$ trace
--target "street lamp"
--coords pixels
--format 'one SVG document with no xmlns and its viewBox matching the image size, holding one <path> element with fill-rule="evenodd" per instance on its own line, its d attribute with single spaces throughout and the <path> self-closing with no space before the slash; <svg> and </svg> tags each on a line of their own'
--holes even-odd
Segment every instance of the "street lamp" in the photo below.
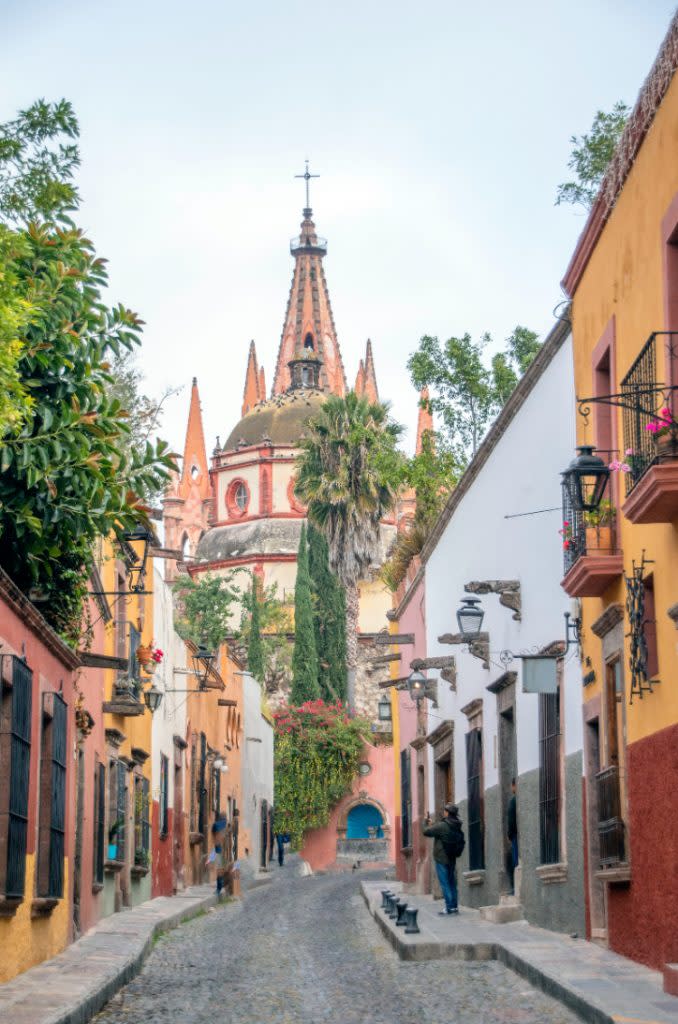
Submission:
<svg viewBox="0 0 678 1024">
<path fill-rule="evenodd" d="M 418 703 L 425 695 L 425 691 L 427 683 L 426 677 L 419 671 L 413 671 L 408 678 L 407 683 L 410 698 Z"/>
<path fill-rule="evenodd" d="M 132 531 L 127 531 L 122 535 L 125 543 L 125 559 L 130 593 L 139 593 L 144 591 L 146 570 L 149 548 L 154 539 L 153 532 L 140 522 Z M 141 542 L 141 550 L 137 551 L 132 545 Z"/>
<path fill-rule="evenodd" d="M 477 638 L 481 631 L 482 624 L 484 617 L 484 612 L 480 606 L 480 598 L 473 597 L 462 599 L 462 603 L 456 614 L 458 624 L 460 633 L 465 639 L 470 640 Z"/>
<path fill-rule="evenodd" d="M 610 469 L 599 456 L 593 454 L 596 449 L 592 446 L 584 445 L 577 448 L 579 453 L 562 474 L 563 481 L 572 507 L 577 512 L 592 512 L 597 510 L 600 504 L 610 476 Z"/>
<path fill-rule="evenodd" d="M 384 694 L 378 703 L 378 716 L 380 721 L 385 722 L 392 720 L 391 700 Z"/>
<path fill-rule="evenodd" d="M 211 667 L 215 661 L 216 657 L 215 653 L 206 648 L 204 641 L 198 647 L 192 657 L 195 673 L 199 679 L 200 686 L 206 685 Z"/>
<path fill-rule="evenodd" d="M 144 692 L 144 701 L 148 709 L 153 713 L 159 708 L 163 695 L 162 691 L 153 684 L 149 689 Z"/>
</svg>

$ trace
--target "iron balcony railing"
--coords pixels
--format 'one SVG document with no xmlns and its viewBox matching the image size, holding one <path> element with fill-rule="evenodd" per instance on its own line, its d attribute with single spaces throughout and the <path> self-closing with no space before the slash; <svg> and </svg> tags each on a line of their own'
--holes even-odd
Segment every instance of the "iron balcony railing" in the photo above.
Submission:
<svg viewBox="0 0 678 1024">
<path fill-rule="evenodd" d="M 622 409 L 624 450 L 620 460 L 629 466 L 629 470 L 625 475 L 625 487 L 627 496 L 649 468 L 658 458 L 655 435 L 647 426 L 656 420 L 663 408 L 673 409 L 674 385 L 657 381 L 657 339 L 661 339 L 664 350 L 664 361 L 667 367 L 665 378 L 669 380 L 669 369 L 678 354 L 678 332 L 652 332 L 630 369 L 621 382 L 621 394 L 617 403 Z"/>
<path fill-rule="evenodd" d="M 564 576 L 568 573 L 580 557 L 589 554 L 610 555 L 616 553 L 616 535 L 614 523 L 597 527 L 589 525 L 583 512 L 575 510 L 572 506 L 566 486 L 562 486 L 562 527 L 561 532 L 563 552 Z"/>
<path fill-rule="evenodd" d="M 313 238 L 309 238 L 304 236 L 296 236 L 290 240 L 290 251 L 294 256 L 298 251 L 302 252 L 307 249 L 310 250 L 320 250 L 326 254 L 328 244 L 327 239 L 319 236 Z"/>
<path fill-rule="evenodd" d="M 618 766 L 614 765 L 601 770 L 596 777 L 598 812 L 598 824 L 600 859 L 601 867 L 609 867 L 625 862 L 625 826 L 621 814 L 621 792 Z"/>
</svg>

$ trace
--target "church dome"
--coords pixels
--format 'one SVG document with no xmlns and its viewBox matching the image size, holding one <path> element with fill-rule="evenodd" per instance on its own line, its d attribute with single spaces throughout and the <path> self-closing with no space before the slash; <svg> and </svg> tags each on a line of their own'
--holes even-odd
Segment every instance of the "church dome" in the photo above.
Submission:
<svg viewBox="0 0 678 1024">
<path fill-rule="evenodd" d="M 304 431 L 305 422 L 316 413 L 326 398 L 326 394 L 318 390 L 297 389 L 275 397 L 257 405 L 241 419 L 231 432 L 222 450 L 229 451 L 243 444 L 252 445 L 268 439 L 275 444 L 296 444 Z"/>
<path fill-rule="evenodd" d="M 289 554 L 297 556 L 303 519 L 262 519 L 243 523 L 236 523 L 209 529 L 199 541 L 195 554 L 195 564 L 226 561 L 252 556 Z"/>
</svg>

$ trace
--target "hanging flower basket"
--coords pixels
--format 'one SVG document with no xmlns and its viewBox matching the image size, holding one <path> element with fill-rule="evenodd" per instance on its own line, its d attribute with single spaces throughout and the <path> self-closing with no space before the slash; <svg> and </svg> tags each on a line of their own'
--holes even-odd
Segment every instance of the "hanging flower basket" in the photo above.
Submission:
<svg viewBox="0 0 678 1024">
<path fill-rule="evenodd" d="M 152 659 L 153 649 L 150 645 L 140 645 L 136 651 L 136 657 L 138 662 L 145 668 Z"/>
</svg>

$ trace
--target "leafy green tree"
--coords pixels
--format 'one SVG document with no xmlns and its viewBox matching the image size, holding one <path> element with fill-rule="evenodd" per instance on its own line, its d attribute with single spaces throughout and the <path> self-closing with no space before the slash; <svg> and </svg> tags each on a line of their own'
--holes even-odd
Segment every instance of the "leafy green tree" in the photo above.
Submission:
<svg viewBox="0 0 678 1024">
<path fill-rule="evenodd" d="M 596 111 L 589 133 L 571 137 L 572 152 L 567 166 L 574 172 L 574 180 L 562 183 L 558 186 L 556 204 L 568 203 L 583 205 L 587 210 L 591 208 L 598 194 L 604 175 L 628 120 L 630 109 L 624 102 L 618 101 L 610 112 Z"/>
<path fill-rule="evenodd" d="M 258 580 L 253 576 L 250 597 L 251 616 L 249 636 L 247 667 L 258 682 L 263 683 L 265 670 L 260 621 L 260 609 Z"/>
<path fill-rule="evenodd" d="M 199 645 L 203 644 L 210 650 L 216 652 L 232 631 L 231 620 L 234 609 L 241 596 L 239 589 L 234 585 L 234 578 L 239 570 L 235 570 L 225 576 L 217 576 L 210 573 L 195 578 L 188 575 L 183 576 L 174 582 L 173 591 L 177 600 L 177 616 L 175 622 L 176 630 L 183 639 Z"/>
<path fill-rule="evenodd" d="M 442 346 L 437 337 L 422 336 L 419 348 L 407 361 L 413 384 L 420 391 L 428 387 L 430 395 L 428 402 L 431 410 L 438 415 L 442 423 L 444 441 L 460 467 L 464 467 L 477 450 L 496 407 L 496 396 L 491 372 L 483 361 L 483 350 L 491 339 L 487 333 L 476 343 L 468 333 L 460 337 L 451 337 Z"/>
<path fill-rule="evenodd" d="M 139 343 L 141 320 L 121 304 L 109 309 L 101 296 L 108 282 L 103 260 L 97 257 L 92 244 L 67 216 L 77 202 L 77 190 L 68 180 L 78 162 L 77 149 L 69 140 L 78 135 L 70 104 L 48 105 L 40 102 L 0 129 L 0 216 L 20 225 L 4 270 L 14 295 L 31 315 L 17 326 L 18 342 L 8 365 L 21 394 L 23 419 L 20 428 L 5 436 L 0 457 L 0 563 L 22 589 L 42 597 L 45 616 L 71 643 L 78 643 L 83 600 L 94 540 L 133 528 L 145 515 L 139 496 L 161 487 L 168 478 L 173 462 L 165 442 L 147 442 L 142 451 L 129 451 L 127 413 L 111 392 L 110 359 Z"/>
<path fill-rule="evenodd" d="M 292 684 L 290 696 L 291 704 L 298 707 L 307 701 L 318 699 L 321 692 L 318 683 L 318 661 L 315 643 L 313 616 L 313 608 L 309 570 L 306 524 L 302 525 L 297 561 L 297 571 L 295 587 L 295 636 L 292 663 Z"/>
<path fill-rule="evenodd" d="M 6 219 L 22 226 L 32 221 L 66 220 L 68 213 L 79 205 L 78 190 L 71 180 L 80 160 L 78 146 L 79 127 L 72 105 L 64 99 L 56 103 L 48 103 L 41 99 L 19 113 L 16 119 L 0 125 L 0 210 Z"/>
<path fill-rule="evenodd" d="M 258 624 L 263 660 L 263 681 L 268 693 L 277 692 L 291 681 L 292 644 L 290 637 L 292 630 L 292 617 L 290 605 L 278 596 L 276 583 L 256 590 Z M 240 625 L 232 638 L 237 652 L 242 653 L 243 657 L 248 656 L 252 628 L 254 591 L 251 587 L 241 595 L 242 612 Z"/>
<path fill-rule="evenodd" d="M 25 247 L 25 240 L 17 233 L 0 224 L 0 440 L 9 432 L 17 432 L 30 413 L 33 402 L 20 376 L 19 361 L 26 348 L 25 335 L 33 311 L 31 306 L 18 290 L 14 264 Z"/>
<path fill-rule="evenodd" d="M 393 510 L 402 473 L 403 458 L 397 447 L 402 428 L 390 419 L 387 406 L 380 403 L 371 404 L 351 390 L 345 397 L 330 395 L 307 426 L 298 461 L 297 495 L 307 504 L 309 519 L 323 534 L 328 544 L 330 566 L 344 587 L 346 603 L 347 699 L 351 711 L 355 709 L 355 677 L 358 655 L 359 580 L 365 579 L 380 554 L 380 522 Z"/>
<path fill-rule="evenodd" d="M 313 611 L 316 649 L 318 657 L 319 683 L 321 696 L 327 701 L 346 700 L 346 613 L 344 592 L 335 574 L 330 570 L 328 546 L 324 536 L 310 523 L 308 529 L 309 557 L 309 570 L 313 600 Z"/>
<path fill-rule="evenodd" d="M 522 376 L 527 370 L 542 347 L 538 334 L 523 326 L 518 325 L 506 341 L 506 354 L 508 360 L 514 367 L 518 376 Z"/>
</svg>

